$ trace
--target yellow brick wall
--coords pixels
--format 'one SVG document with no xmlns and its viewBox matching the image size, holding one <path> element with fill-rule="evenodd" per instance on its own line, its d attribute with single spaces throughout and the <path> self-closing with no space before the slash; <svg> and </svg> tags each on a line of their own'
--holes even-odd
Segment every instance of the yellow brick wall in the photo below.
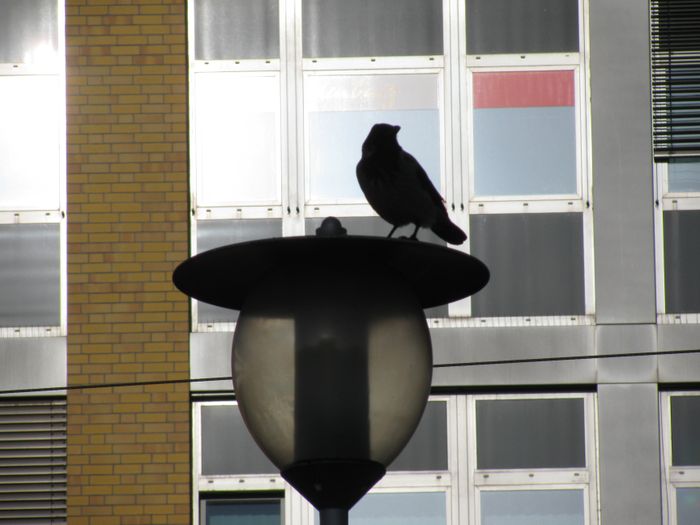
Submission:
<svg viewBox="0 0 700 525">
<path fill-rule="evenodd" d="M 67 0 L 66 8 L 68 131 L 68 385 L 188 379 L 188 302 L 171 284 L 172 269 L 188 255 L 186 0 Z M 68 504 L 70 524 L 174 524 L 190 522 L 190 417 L 188 384 L 177 384 L 68 391 Z"/>
</svg>

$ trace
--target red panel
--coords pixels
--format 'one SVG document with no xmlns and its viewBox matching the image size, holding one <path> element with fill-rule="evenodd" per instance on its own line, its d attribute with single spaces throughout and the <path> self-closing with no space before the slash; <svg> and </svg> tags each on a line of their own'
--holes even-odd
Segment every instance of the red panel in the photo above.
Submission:
<svg viewBox="0 0 700 525">
<path fill-rule="evenodd" d="M 475 73 L 473 77 L 474 91 L 474 108 L 536 107 L 541 106 L 573 106 L 575 98 L 574 91 L 574 73 L 571 69 L 566 71 L 538 71 Z"/>
</svg>

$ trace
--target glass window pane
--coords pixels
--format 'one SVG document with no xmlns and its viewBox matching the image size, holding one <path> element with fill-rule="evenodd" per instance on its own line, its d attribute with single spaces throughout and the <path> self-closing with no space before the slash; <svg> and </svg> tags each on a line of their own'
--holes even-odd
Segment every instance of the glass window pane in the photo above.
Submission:
<svg viewBox="0 0 700 525">
<path fill-rule="evenodd" d="M 586 467 L 584 400 L 580 398 L 568 399 L 520 399 L 476 400 L 477 457 L 477 469 L 566 468 L 582 468 Z"/>
<path fill-rule="evenodd" d="M 700 229 L 700 210 L 684 210 L 682 211 L 667 211 L 663 212 L 664 248 L 665 308 L 667 313 L 693 313 L 700 312 L 700 264 L 700 244 L 696 238 Z"/>
<path fill-rule="evenodd" d="M 583 525 L 585 516 L 584 511 L 584 494 L 582 490 L 524 490 L 520 491 L 482 491 L 480 500 L 481 506 L 481 525 Z"/>
<path fill-rule="evenodd" d="M 446 525 L 446 495 L 442 492 L 425 492 L 423 493 L 375 493 L 366 495 L 349 511 L 349 525 Z"/>
<path fill-rule="evenodd" d="M 58 37 L 58 27 L 57 4 L 56 0 L 1 0 L 0 5 L 0 63 L 28 63 L 53 65 L 57 63 Z"/>
<path fill-rule="evenodd" d="M 303 0 L 303 57 L 349 57 L 441 55 L 443 51 L 442 20 L 442 0 L 384 0 L 380 2 L 369 0 Z"/>
<path fill-rule="evenodd" d="M 279 58 L 279 20 L 277 0 L 196 0 L 194 4 L 195 10 L 195 56 L 197 60 L 252 59 Z"/>
<path fill-rule="evenodd" d="M 58 326 L 60 322 L 60 245 L 58 224 L 13 224 L 0 226 L 0 326 L 8 327 L 35 326 Z"/>
<path fill-rule="evenodd" d="M 467 14 L 467 54 L 574 52 L 578 50 L 578 0 L 531 0 L 518 2 L 510 0 L 466 0 Z"/>
<path fill-rule="evenodd" d="M 472 315 L 478 317 L 552 315 L 584 315 L 585 309 L 584 262 L 582 213 L 533 213 L 529 214 L 483 214 L 470 216 L 471 242 L 471 253 L 487 265 L 491 274 L 490 282 L 484 289 L 472 297 Z"/>
<path fill-rule="evenodd" d="M 277 468 L 269 461 L 251 437 L 236 405 L 202 405 L 201 413 L 201 475 L 215 475 L 273 474 L 278 472 Z"/>
<path fill-rule="evenodd" d="M 680 159 L 670 159 L 668 166 L 668 190 L 671 192 L 700 192 L 700 158 Z"/>
<path fill-rule="evenodd" d="M 61 130 L 59 124 L 58 79 L 51 76 L 14 76 L 0 76 L 0 113 L 2 120 L 0 127 L 0 156 L 2 163 L 0 174 L 0 209 L 11 210 L 55 210 L 59 208 Z"/>
<path fill-rule="evenodd" d="M 440 190 L 441 166 L 441 118 L 439 108 L 439 87 L 438 76 L 434 74 L 413 74 L 401 75 L 362 74 L 358 75 L 310 75 L 306 77 L 305 92 L 305 103 L 307 115 L 307 199 L 314 203 L 366 202 L 356 178 L 355 168 L 361 156 L 361 146 L 374 123 L 384 122 L 401 126 L 398 138 L 400 145 L 419 161 L 436 187 Z"/>
<path fill-rule="evenodd" d="M 697 525 L 700 521 L 700 488 L 680 488 L 676 489 L 677 516 L 678 520 L 678 525 Z"/>
<path fill-rule="evenodd" d="M 220 500 L 203 500 L 202 505 L 202 525 L 282 525 L 282 509 L 280 500 L 264 500 L 260 501 L 248 500 Z"/>
<path fill-rule="evenodd" d="M 700 466 L 700 396 L 671 396 L 672 454 L 672 465 L 677 466 Z"/>
<path fill-rule="evenodd" d="M 214 248 L 230 244 L 266 238 L 282 237 L 282 223 L 280 219 L 247 219 L 242 220 L 223 220 L 197 221 L 197 254 Z M 198 323 L 235 322 L 238 317 L 238 311 L 224 308 L 202 302 L 197 302 Z"/>
<path fill-rule="evenodd" d="M 409 442 L 400 454 L 389 466 L 387 470 L 393 471 L 448 470 L 447 449 L 447 406 L 445 402 L 439 401 L 429 401 L 418 427 Z"/>
<path fill-rule="evenodd" d="M 474 195 L 481 196 L 550 195 L 577 193 L 577 163 L 574 71 L 531 71 L 475 73 L 473 79 Z"/>
<path fill-rule="evenodd" d="M 268 204 L 280 202 L 281 156 L 279 80 L 278 74 L 264 75 L 251 75 L 222 72 L 224 73 L 200 73 L 195 76 L 194 102 L 196 113 L 194 121 L 197 176 L 197 189 L 196 202 L 198 206 L 214 206 L 244 204 Z"/>
</svg>

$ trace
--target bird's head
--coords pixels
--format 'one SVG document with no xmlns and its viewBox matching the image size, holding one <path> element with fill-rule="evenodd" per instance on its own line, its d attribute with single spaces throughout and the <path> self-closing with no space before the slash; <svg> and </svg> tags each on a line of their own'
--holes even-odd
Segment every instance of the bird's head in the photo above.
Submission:
<svg viewBox="0 0 700 525">
<path fill-rule="evenodd" d="M 373 126 L 364 142 L 362 146 L 362 151 L 363 155 L 370 155 L 378 151 L 388 151 L 400 149 L 397 139 L 397 135 L 401 126 L 382 123 L 378 123 Z"/>
</svg>

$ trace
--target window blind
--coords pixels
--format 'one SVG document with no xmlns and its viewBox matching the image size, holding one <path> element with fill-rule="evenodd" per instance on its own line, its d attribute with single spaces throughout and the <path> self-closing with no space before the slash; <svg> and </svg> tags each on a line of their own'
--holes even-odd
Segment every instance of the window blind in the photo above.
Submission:
<svg viewBox="0 0 700 525">
<path fill-rule="evenodd" d="M 66 399 L 34 399 L 30 400 L 0 400 L 0 524 L 66 524 Z"/>
<path fill-rule="evenodd" d="M 652 83 L 653 134 L 654 153 L 656 158 L 686 155 L 700 155 L 700 3 L 696 0 L 650 0 Z"/>
</svg>

